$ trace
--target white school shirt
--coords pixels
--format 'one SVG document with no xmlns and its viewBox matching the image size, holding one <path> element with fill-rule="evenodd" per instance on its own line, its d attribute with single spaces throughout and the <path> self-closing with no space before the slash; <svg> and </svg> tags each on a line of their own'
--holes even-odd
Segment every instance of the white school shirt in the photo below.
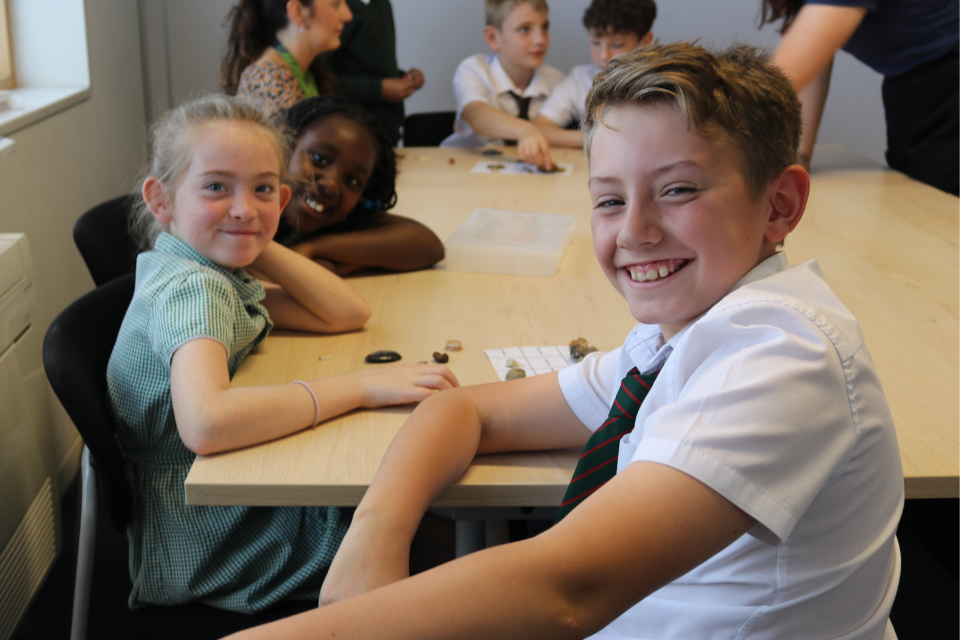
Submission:
<svg viewBox="0 0 960 640">
<path fill-rule="evenodd" d="M 503 140 L 489 137 L 475 132 L 462 116 L 465 106 L 473 102 L 482 102 L 516 117 L 520 113 L 515 99 L 510 95 L 511 91 L 522 97 L 532 97 L 527 115 L 532 121 L 553 90 L 564 79 L 564 73 L 547 65 L 542 65 L 535 70 L 528 86 L 523 89 L 517 88 L 502 66 L 497 55 L 478 54 L 467 58 L 458 65 L 453 81 L 455 95 L 457 103 L 457 113 L 454 125 L 454 133 L 441 143 L 441 147 L 468 147 L 503 144 Z"/>
<path fill-rule="evenodd" d="M 829 289 L 815 260 L 791 268 L 780 252 L 745 275 L 728 295 L 666 343 L 657 325 L 637 325 L 620 348 L 559 372 L 562 392 L 575 413 L 592 430 L 603 424 L 622 376 L 635 365 L 644 374 L 663 368 L 638 412 L 635 429 L 621 440 L 618 472 L 634 461 L 652 461 L 673 467 L 705 483 L 757 520 L 757 524 L 738 540 L 696 568 L 642 600 L 593 637 L 631 639 L 881 639 L 893 597 L 883 601 L 892 564 L 894 535 L 903 505 L 903 476 L 892 418 L 857 321 Z"/>
<path fill-rule="evenodd" d="M 592 86 L 594 78 L 601 70 L 593 63 L 574 67 L 562 82 L 554 88 L 553 92 L 541 108 L 539 114 L 548 118 L 561 127 L 566 127 L 582 121 L 585 111 L 585 100 Z"/>
</svg>

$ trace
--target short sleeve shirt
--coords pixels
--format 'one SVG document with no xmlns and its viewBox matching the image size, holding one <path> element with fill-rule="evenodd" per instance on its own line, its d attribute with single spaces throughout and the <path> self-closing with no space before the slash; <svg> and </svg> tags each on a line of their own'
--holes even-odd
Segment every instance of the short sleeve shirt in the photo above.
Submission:
<svg viewBox="0 0 960 640">
<path fill-rule="evenodd" d="M 635 429 L 621 440 L 617 471 L 636 461 L 651 461 L 675 468 L 708 485 L 758 521 L 747 534 L 704 563 L 638 603 L 598 634 L 597 638 L 692 638 L 710 629 L 710 637 L 753 639 L 811 638 L 881 638 L 890 612 L 881 606 L 892 561 L 893 540 L 903 503 L 903 477 L 893 423 L 883 391 L 855 319 L 826 285 L 815 261 L 789 267 L 782 252 L 757 265 L 724 299 L 665 343 L 658 326 L 637 325 L 619 350 L 592 356 L 560 373 L 561 390 L 574 412 L 591 430 L 603 423 L 621 378 L 635 365 L 642 373 L 661 372 L 637 414 Z"/>
<path fill-rule="evenodd" d="M 107 375 L 109 398 L 118 422 L 117 439 L 125 459 L 133 500 L 133 517 L 127 532 L 130 540 L 131 608 L 151 604 L 169 605 L 195 600 L 234 611 L 255 612 L 283 599 L 316 599 L 324 576 L 350 520 L 340 509 L 217 507 L 190 507 L 185 504 L 183 483 L 196 455 L 179 438 L 170 392 L 170 364 L 175 351 L 188 341 L 203 338 L 215 340 L 224 346 L 231 378 L 244 357 L 259 345 L 273 325 L 263 304 L 264 286 L 241 269 L 230 272 L 212 262 L 175 237 L 164 233 L 157 239 L 154 249 L 138 256 L 136 288 L 109 361 Z"/>
<path fill-rule="evenodd" d="M 957 54 L 960 35 L 960 4 L 955 0 L 807 0 L 811 4 L 816 4 L 847 7 L 861 7 L 867 9 L 867 14 L 853 35 L 842 48 L 862 62 L 883 75 L 892 76 L 903 73 L 923 63 L 937 58 L 950 51 Z"/>
<path fill-rule="evenodd" d="M 285 65 L 269 60 L 262 60 L 247 66 L 242 72 L 238 85 L 237 96 L 250 101 L 273 114 L 277 113 L 303 100 L 307 97 L 293 71 Z"/>
<path fill-rule="evenodd" d="M 517 103 L 510 91 L 521 97 L 531 97 L 528 115 L 531 120 L 539 113 L 541 107 L 557 85 L 563 80 L 564 74 L 553 67 L 542 65 L 536 69 L 530 82 L 524 90 L 516 87 L 502 66 L 497 55 L 478 54 L 465 59 L 459 64 L 454 77 L 454 91 L 457 102 L 457 114 L 452 135 L 442 142 L 440 146 L 455 146 L 464 147 L 503 144 L 502 140 L 489 137 L 475 132 L 462 116 L 463 109 L 472 102 L 481 102 L 516 117 L 520 113 Z"/>
<path fill-rule="evenodd" d="M 563 81 L 557 86 L 541 108 L 539 115 L 546 117 L 561 127 L 566 127 L 582 121 L 585 111 L 585 100 L 600 69 L 592 63 L 574 67 Z"/>
</svg>

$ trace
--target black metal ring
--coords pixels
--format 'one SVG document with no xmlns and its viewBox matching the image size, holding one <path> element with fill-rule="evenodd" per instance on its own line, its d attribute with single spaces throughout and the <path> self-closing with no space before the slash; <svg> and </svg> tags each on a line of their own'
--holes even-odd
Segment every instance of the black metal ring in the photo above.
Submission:
<svg viewBox="0 0 960 640">
<path fill-rule="evenodd" d="M 397 352 L 386 350 L 380 350 L 382 351 L 377 351 L 370 354 L 365 357 L 365 362 L 370 363 L 386 363 L 398 361 L 401 359 L 401 355 Z"/>
</svg>

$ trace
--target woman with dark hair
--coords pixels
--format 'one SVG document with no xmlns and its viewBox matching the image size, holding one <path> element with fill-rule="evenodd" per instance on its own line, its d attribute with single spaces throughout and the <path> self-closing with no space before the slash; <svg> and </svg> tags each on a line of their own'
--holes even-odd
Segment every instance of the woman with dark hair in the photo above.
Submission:
<svg viewBox="0 0 960 640">
<path fill-rule="evenodd" d="M 275 113 L 305 98 L 334 92 L 334 79 L 316 59 L 319 54 L 339 47 L 344 24 L 353 18 L 345 0 L 240 0 L 225 18 L 230 24 L 227 53 L 221 65 L 220 82 L 226 93 L 249 99 Z"/>
<path fill-rule="evenodd" d="M 426 268 L 444 258 L 444 245 L 429 228 L 411 219 L 387 213 L 396 203 L 397 157 L 390 141 L 377 120 L 355 103 L 340 96 L 331 95 L 302 100 L 285 111 L 282 116 L 297 140 L 287 168 L 293 196 L 283 212 L 275 240 L 343 275 L 367 267 L 404 271 Z"/>
<path fill-rule="evenodd" d="M 834 56 L 839 49 L 843 49 L 884 76 L 882 92 L 887 126 L 887 161 L 890 167 L 957 196 L 960 165 L 958 161 L 958 25 L 958 0 L 763 0 L 761 24 L 781 20 L 783 38 L 774 55 L 774 61 L 789 77 L 800 94 L 804 112 L 804 133 L 800 148 L 800 162 L 808 167 L 828 89 Z"/>
</svg>

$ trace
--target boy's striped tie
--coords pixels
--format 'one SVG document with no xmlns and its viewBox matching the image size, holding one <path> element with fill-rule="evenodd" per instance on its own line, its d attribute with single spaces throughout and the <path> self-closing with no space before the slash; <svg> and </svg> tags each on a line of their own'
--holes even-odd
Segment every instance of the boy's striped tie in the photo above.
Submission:
<svg viewBox="0 0 960 640">
<path fill-rule="evenodd" d="M 588 440 L 578 462 L 572 479 L 565 494 L 555 521 L 557 523 L 586 498 L 615 475 L 618 460 L 620 439 L 634 429 L 637 411 L 655 381 L 657 374 L 641 375 L 635 366 L 627 373 L 616 396 L 607 419 Z"/>
</svg>

